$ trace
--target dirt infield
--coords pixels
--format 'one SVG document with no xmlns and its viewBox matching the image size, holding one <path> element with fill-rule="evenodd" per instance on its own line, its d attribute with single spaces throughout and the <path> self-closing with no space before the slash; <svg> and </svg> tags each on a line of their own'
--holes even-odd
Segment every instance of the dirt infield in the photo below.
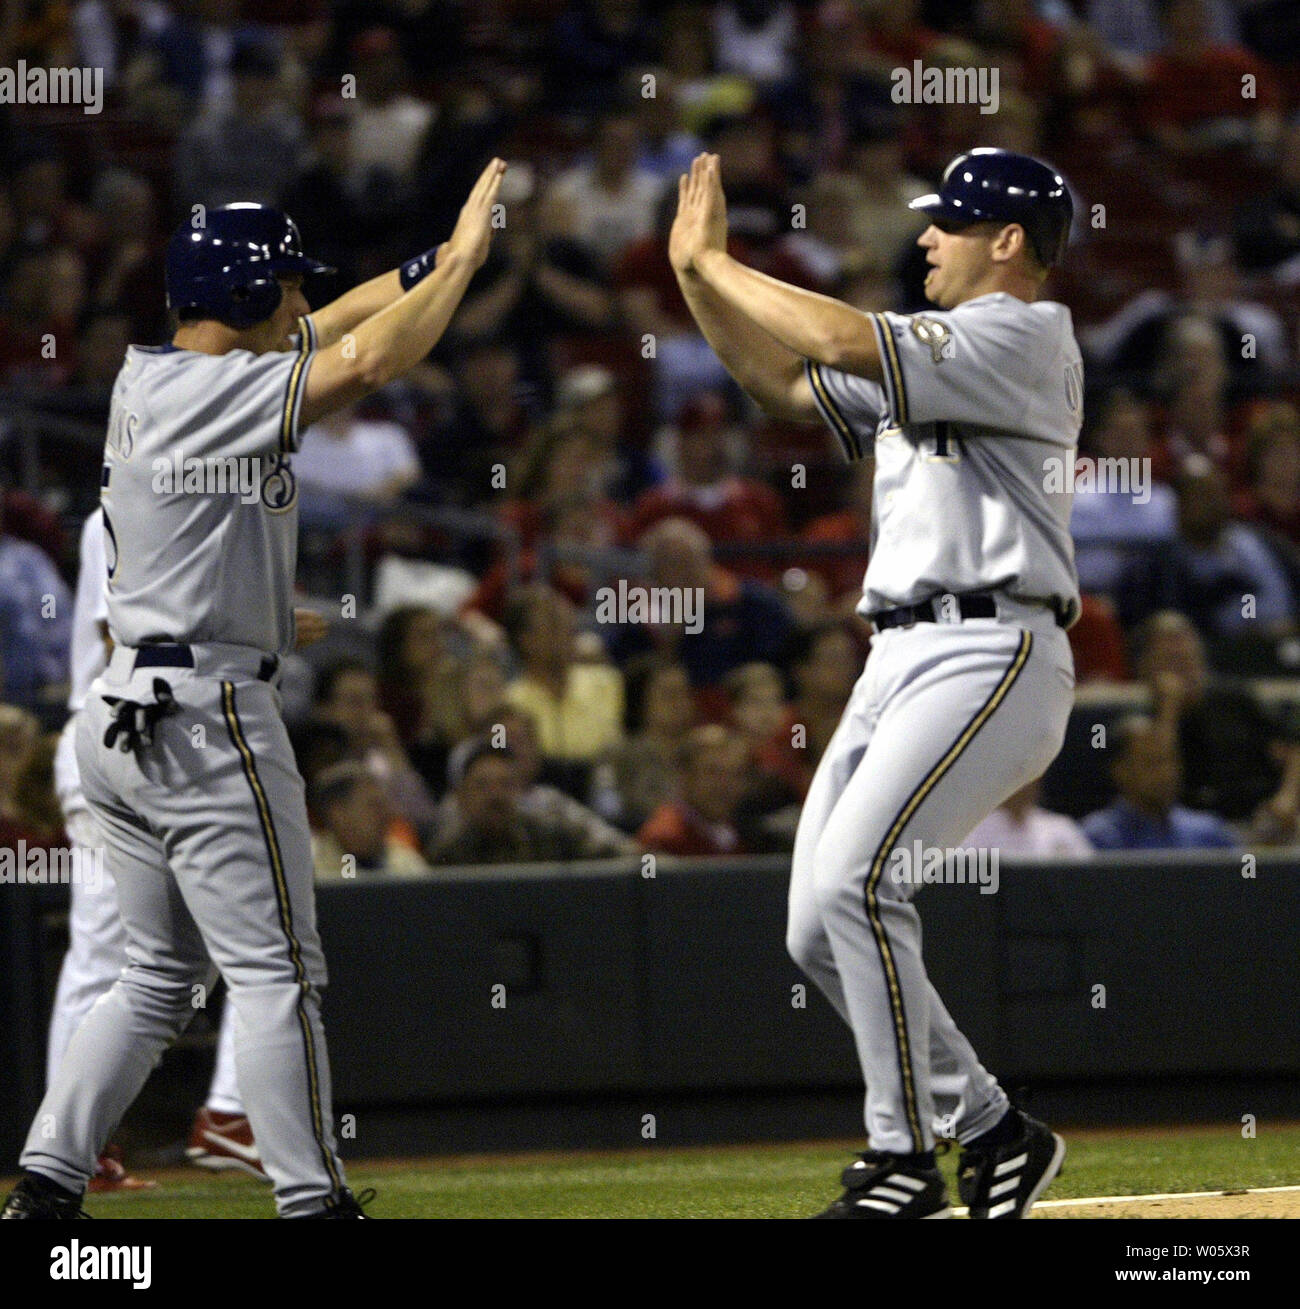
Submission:
<svg viewBox="0 0 1300 1309">
<path fill-rule="evenodd" d="M 1089 1218 L 1112 1219 L 1187 1219 L 1210 1218 L 1235 1219 L 1300 1219 L 1300 1190 L 1235 1192 L 1183 1196 L 1116 1198 L 1101 1202 L 1084 1200 L 1039 1204 L 1030 1215 L 1034 1219 L 1070 1219 Z"/>
</svg>

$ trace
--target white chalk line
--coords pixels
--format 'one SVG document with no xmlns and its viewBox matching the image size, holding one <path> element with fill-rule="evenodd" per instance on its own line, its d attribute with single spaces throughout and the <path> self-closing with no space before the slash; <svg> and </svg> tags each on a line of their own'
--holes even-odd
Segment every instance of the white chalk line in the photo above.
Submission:
<svg viewBox="0 0 1300 1309">
<path fill-rule="evenodd" d="M 1280 1186 L 1185 1192 L 1179 1193 L 1164 1193 L 1042 1200 L 1036 1202 L 1033 1209 L 1064 1208 L 1150 1202 L 1292 1193 L 1300 1193 L 1300 1185 L 1285 1185 Z M 968 1210 L 964 1207 L 955 1207 L 953 1211 L 955 1216 L 967 1216 Z"/>
</svg>

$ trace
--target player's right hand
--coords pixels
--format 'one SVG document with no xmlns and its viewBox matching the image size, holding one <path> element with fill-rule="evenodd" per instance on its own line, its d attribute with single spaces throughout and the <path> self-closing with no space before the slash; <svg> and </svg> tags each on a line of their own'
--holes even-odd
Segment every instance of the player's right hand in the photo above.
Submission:
<svg viewBox="0 0 1300 1309">
<path fill-rule="evenodd" d="M 478 269 L 486 259 L 490 246 L 493 229 L 493 210 L 506 168 L 505 162 L 494 157 L 480 176 L 461 210 L 455 229 L 446 244 L 448 248 L 466 261 L 471 268 Z"/>
<path fill-rule="evenodd" d="M 684 274 L 693 271 L 696 257 L 706 249 L 726 250 L 727 226 L 725 199 L 721 186 L 720 163 L 716 155 L 702 154 L 694 159 L 689 173 L 679 178 L 679 200 L 678 211 L 669 237 L 669 257 L 675 271 Z"/>
</svg>

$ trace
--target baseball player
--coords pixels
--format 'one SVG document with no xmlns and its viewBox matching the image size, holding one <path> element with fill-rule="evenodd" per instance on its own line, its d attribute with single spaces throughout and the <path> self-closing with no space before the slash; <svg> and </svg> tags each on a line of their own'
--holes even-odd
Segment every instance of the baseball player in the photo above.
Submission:
<svg viewBox="0 0 1300 1309">
<path fill-rule="evenodd" d="M 319 1009 L 326 972 L 315 925 L 310 841 L 303 787 L 280 714 L 277 684 L 282 656 L 292 648 L 297 499 L 291 463 L 300 428 L 388 383 L 423 359 L 437 342 L 489 248 L 495 201 L 506 165 L 494 158 L 476 183 L 448 241 L 311 314 L 301 288 L 302 277 L 323 267 L 303 254 L 296 226 L 281 211 L 254 203 L 201 211 L 170 238 L 166 264 L 168 297 L 180 323 L 169 346 L 129 349 L 114 387 L 101 483 L 108 584 L 106 621 L 115 648 L 76 722 L 76 755 L 86 799 L 105 842 L 127 940 L 128 967 L 77 1028 L 41 1105 L 21 1156 L 23 1175 L 4 1206 L 3 1218 L 76 1218 L 96 1157 L 166 1046 L 182 1031 L 220 970 L 233 1005 L 237 1080 L 281 1217 L 362 1218 L 335 1148 L 328 1063 Z"/>
<path fill-rule="evenodd" d="M 75 879 L 71 887 L 68 949 L 62 962 L 52 1009 L 47 1045 L 47 1085 L 52 1082 L 73 1033 L 96 1000 L 110 988 L 127 964 L 126 936 L 117 907 L 116 886 L 103 856 L 103 844 L 83 793 L 75 753 L 76 722 L 92 683 L 104 670 L 108 661 L 105 552 L 102 508 L 88 515 L 80 536 L 78 578 L 73 607 L 69 719 L 62 730 L 54 762 L 56 790 L 70 844 L 87 859 L 101 858 L 96 880 Z M 234 1063 L 232 1006 L 227 1005 L 220 1026 L 214 1071 L 205 1105 L 198 1111 L 186 1155 L 199 1166 L 216 1171 L 236 1169 L 265 1178 L 238 1091 Z M 129 1176 L 116 1156 L 108 1152 L 98 1160 L 89 1190 L 135 1189 L 154 1185 Z M 324 620 L 309 610 L 294 610 L 297 647 L 324 636 Z"/>
<path fill-rule="evenodd" d="M 810 786 L 793 853 L 788 935 L 789 951 L 852 1028 L 866 1087 L 865 1117 L 870 1149 L 843 1173 L 844 1192 L 820 1218 L 948 1218 L 952 1210 L 933 1155 L 936 1134 L 960 1141 L 959 1190 L 973 1218 L 1021 1218 L 1060 1170 L 1065 1148 L 1062 1139 L 1015 1108 L 962 1036 L 926 977 L 907 861 L 915 850 L 947 852 L 1014 791 L 1042 773 L 1059 750 L 1073 698 L 1073 664 L 1066 633 L 1079 608 L 1069 524 L 1070 495 L 1046 491 L 1054 461 L 1072 460 L 1081 420 L 1082 366 L 1067 309 L 1037 297 L 1049 269 L 1062 256 L 1073 208 L 1063 178 L 1037 159 L 981 148 L 956 158 L 945 171 L 940 191 L 912 202 L 931 222 L 918 239 L 930 266 L 924 289 L 936 313 L 867 313 L 761 275 L 729 257 L 719 160 L 702 154 L 682 180 L 669 252 L 684 294 L 704 334 L 738 382 L 770 413 L 785 419 L 827 422 L 849 459 L 875 458 L 871 556 L 859 612 L 874 625 L 871 656 Z"/>
</svg>

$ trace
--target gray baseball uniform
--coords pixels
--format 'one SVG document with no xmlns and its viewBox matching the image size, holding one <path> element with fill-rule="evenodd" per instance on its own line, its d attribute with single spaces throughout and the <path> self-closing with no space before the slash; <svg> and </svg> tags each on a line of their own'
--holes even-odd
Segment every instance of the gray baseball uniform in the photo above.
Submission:
<svg viewBox="0 0 1300 1309">
<path fill-rule="evenodd" d="M 921 870 L 907 872 L 914 852 L 948 852 L 1010 794 L 1042 772 L 1060 748 L 1073 696 L 1073 662 L 1065 630 L 1079 608 L 1069 524 L 1071 496 L 1047 491 L 1052 460 L 1072 460 L 1081 420 L 1082 366 L 1068 310 L 1052 302 L 1026 303 L 1002 293 L 975 298 L 948 312 L 872 315 L 886 375 L 884 386 L 809 362 L 806 369 L 819 410 L 851 460 L 875 454 L 872 550 L 859 612 L 868 615 L 924 603 L 937 620 L 894 624 L 873 636 L 871 657 L 813 780 L 796 835 L 790 896 L 788 949 L 853 1029 L 866 1086 L 866 1125 L 873 1149 L 905 1154 L 929 1150 L 937 1132 L 968 1142 L 995 1124 L 1007 1108 L 1006 1095 L 976 1057 L 927 980 L 922 960 L 920 922 L 911 900 Z"/>
<path fill-rule="evenodd" d="M 220 969 L 234 1010 L 238 1085 L 283 1217 L 312 1212 L 345 1185 L 334 1142 L 328 1065 L 319 1008 L 326 972 L 315 925 L 311 853 L 304 790 L 279 711 L 278 656 L 293 645 L 292 590 L 296 560 L 297 499 L 290 465 L 314 333 L 305 318 L 296 351 L 210 355 L 168 348 L 131 348 L 114 388 L 102 481 L 108 578 L 107 617 L 116 649 L 79 715 L 75 749 L 86 798 L 102 832 L 116 879 L 129 965 L 75 1033 L 29 1134 L 21 1164 L 80 1192 L 102 1146 L 168 1044 L 183 1030 Z M 164 704 L 174 701 L 154 725 L 152 741 L 125 752 L 104 742 L 123 704 Z"/>
</svg>

